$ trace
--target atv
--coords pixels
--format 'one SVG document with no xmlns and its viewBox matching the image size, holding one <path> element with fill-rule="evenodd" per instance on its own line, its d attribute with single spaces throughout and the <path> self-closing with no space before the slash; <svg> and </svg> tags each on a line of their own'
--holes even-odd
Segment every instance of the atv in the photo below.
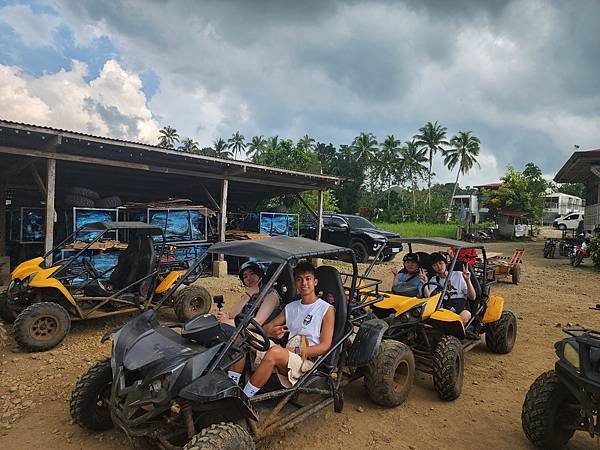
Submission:
<svg viewBox="0 0 600 450">
<path fill-rule="evenodd" d="M 336 412 L 341 412 L 343 407 L 342 387 L 349 382 L 361 377 L 379 350 L 381 339 L 387 325 L 378 319 L 367 320 L 366 307 L 355 294 L 358 277 L 358 267 L 352 250 L 306 239 L 279 236 L 253 241 L 236 241 L 214 244 L 208 249 L 211 253 L 270 262 L 265 279 L 269 278 L 249 309 L 236 317 L 235 327 L 220 324 L 214 315 L 205 314 L 185 323 L 160 324 L 153 309 L 144 312 L 112 334 L 112 357 L 90 368 L 80 379 L 72 392 L 70 410 L 74 422 L 89 430 L 100 431 L 116 426 L 122 429 L 132 441 L 157 441 L 165 448 L 252 449 L 256 442 L 276 432 L 288 430 L 303 420 L 332 404 Z M 228 377 L 227 369 L 253 349 L 265 352 L 271 345 L 266 333 L 253 317 L 271 288 L 278 290 L 283 305 L 295 297 L 292 270 L 298 261 L 305 258 L 338 259 L 350 262 L 353 269 L 349 286 L 344 286 L 339 272 L 335 267 L 327 265 L 317 267 L 319 296 L 333 304 L 335 311 L 334 334 L 330 350 L 316 360 L 314 366 L 292 388 L 282 388 L 275 377 L 255 396 L 248 399 L 240 386 Z M 248 366 L 241 383 L 249 379 L 250 370 Z M 215 303 L 222 304 L 222 296 L 214 296 Z M 247 330 L 251 324 L 253 333 Z"/>
<path fill-rule="evenodd" d="M 536 447 L 544 449 L 557 449 L 566 445 L 576 431 L 588 432 L 592 438 L 600 434 L 600 331 L 581 327 L 562 329 L 569 336 L 557 342 L 554 347 L 558 358 L 554 370 L 546 371 L 534 381 L 525 397 L 521 417 L 523 429 L 527 437 Z M 600 310 L 599 304 L 589 309 Z"/>
<path fill-rule="evenodd" d="M 380 280 L 372 280 L 371 284 L 360 287 L 361 294 L 372 297 L 382 295 L 383 299 L 371 306 L 371 313 L 383 320 L 389 325 L 384 334 L 382 346 L 400 342 L 408 346 L 414 358 L 414 366 L 406 370 L 416 369 L 432 375 L 434 388 L 443 401 L 455 400 L 461 394 L 464 376 L 464 353 L 481 343 L 480 336 L 485 334 L 485 341 L 489 350 L 502 355 L 511 352 L 516 340 L 517 322 L 513 312 L 504 309 L 504 298 L 490 294 L 490 278 L 485 249 L 481 244 L 432 237 L 428 238 L 403 238 L 412 254 L 412 244 L 423 244 L 457 249 L 448 267 L 449 272 L 462 265 L 458 259 L 460 249 L 476 248 L 482 252 L 481 262 L 470 268 L 472 281 L 476 294 L 475 300 L 468 302 L 472 317 L 465 325 L 459 315 L 444 307 L 444 300 L 449 298 L 448 277 L 443 285 L 429 281 L 429 290 L 438 292 L 427 298 L 419 298 L 416 291 L 400 295 L 390 292 L 380 292 L 379 287 Z M 398 387 L 392 376 L 380 380 L 378 389 L 393 394 Z M 419 252 L 422 267 L 427 271 L 429 280 L 433 274 L 427 253 Z"/>
<path fill-rule="evenodd" d="M 0 297 L 0 317 L 13 325 L 14 336 L 18 346 L 27 351 L 46 351 L 58 345 L 69 332 L 72 321 L 84 320 L 146 310 L 159 303 L 164 304 L 167 295 L 179 319 L 183 321 L 207 312 L 211 305 L 211 297 L 207 290 L 199 286 L 189 286 L 180 290 L 172 301 L 171 287 L 186 274 L 187 263 L 183 262 L 176 266 L 171 263 L 163 264 L 162 259 L 166 246 L 162 228 L 140 222 L 100 222 L 87 224 L 79 228 L 45 255 L 21 263 L 13 270 L 8 288 Z M 88 255 L 94 250 L 106 249 L 124 247 L 119 251 L 117 264 L 99 270 L 92 262 Z M 68 248 L 74 254 L 53 264 L 45 263 Z M 117 231 L 129 239 L 127 245 L 105 240 L 112 237 Z M 184 281 L 190 284 L 196 278 L 191 272 Z M 76 239 L 83 235 L 92 237 L 84 242 Z"/>
</svg>

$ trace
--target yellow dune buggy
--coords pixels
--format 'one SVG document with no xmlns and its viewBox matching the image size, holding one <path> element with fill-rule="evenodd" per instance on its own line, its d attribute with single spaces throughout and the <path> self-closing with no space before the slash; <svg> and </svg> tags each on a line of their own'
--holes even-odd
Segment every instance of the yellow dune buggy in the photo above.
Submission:
<svg viewBox="0 0 600 450">
<path fill-rule="evenodd" d="M 71 321 L 91 319 L 146 310 L 160 304 L 172 304 L 179 320 L 184 322 L 199 314 L 207 313 L 211 305 L 211 296 L 207 290 L 199 286 L 188 286 L 173 294 L 183 283 L 190 284 L 197 277 L 186 269 L 187 263 L 174 263 L 163 259 L 166 247 L 162 228 L 139 222 L 98 222 L 84 225 L 77 230 L 45 255 L 23 262 L 13 270 L 7 291 L 0 296 L 0 315 L 6 322 L 13 322 L 14 337 L 19 346 L 27 351 L 45 351 L 58 345 L 70 331 Z M 99 271 L 88 256 L 92 250 L 105 248 L 106 236 L 114 236 L 116 231 L 128 241 L 116 257 L 117 263 Z M 46 259 L 59 255 L 63 249 L 71 249 L 72 256 L 60 260 L 53 264 L 46 264 Z M 77 240 L 78 236 L 87 236 L 85 243 Z"/>
<path fill-rule="evenodd" d="M 371 388 L 386 392 L 390 399 L 403 390 L 409 373 L 416 369 L 432 375 L 434 387 L 442 400 L 450 401 L 459 397 L 462 389 L 464 373 L 464 353 L 480 343 L 480 336 L 485 334 L 485 342 L 490 351 L 500 354 L 510 353 L 515 343 L 517 332 L 517 322 L 513 312 L 504 309 L 504 299 L 499 296 L 489 295 L 490 286 L 486 276 L 487 264 L 485 248 L 478 244 L 433 237 L 429 238 L 403 238 L 412 254 L 412 244 L 424 244 L 456 249 L 453 259 L 448 265 L 449 272 L 462 265 L 458 260 L 460 249 L 475 248 L 480 250 L 482 263 L 471 269 L 471 280 L 476 292 L 476 299 L 468 302 L 472 317 L 465 325 L 459 315 L 443 306 L 447 295 L 449 276 L 443 285 L 429 281 L 429 290 L 437 293 L 428 298 L 422 298 L 399 295 L 389 292 L 379 292 L 379 280 L 372 279 L 373 283 L 362 286 L 364 296 L 375 298 L 383 295 L 383 299 L 372 305 L 372 314 L 386 322 L 389 326 L 383 336 L 384 342 L 392 342 L 386 347 L 395 348 L 392 343 L 402 343 L 409 347 L 413 358 L 405 358 L 403 363 L 397 367 L 387 366 L 388 375 L 379 377 L 380 382 Z M 433 274 L 427 253 L 420 252 L 422 267 L 429 272 L 428 279 Z M 385 360 L 385 345 L 382 345 L 381 365 Z"/>
</svg>

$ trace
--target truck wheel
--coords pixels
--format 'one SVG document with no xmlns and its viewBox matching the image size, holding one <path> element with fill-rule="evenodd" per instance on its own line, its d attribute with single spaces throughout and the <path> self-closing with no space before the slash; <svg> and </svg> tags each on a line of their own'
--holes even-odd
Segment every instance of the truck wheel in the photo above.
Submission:
<svg viewBox="0 0 600 450">
<path fill-rule="evenodd" d="M 68 333 L 70 329 L 71 322 L 69 314 L 63 307 L 56 303 L 50 302 L 43 302 L 30 305 L 21 312 L 16 319 L 13 326 L 15 340 L 20 347 L 27 351 L 32 352 L 45 351 L 54 347 L 60 343 Z"/>
<path fill-rule="evenodd" d="M 12 309 L 8 303 L 8 297 L 5 291 L 4 293 L 0 294 L 0 318 L 8 323 L 13 323 L 18 315 Z"/>
<path fill-rule="evenodd" d="M 555 449 L 562 448 L 574 434 L 575 430 L 563 426 L 566 425 L 576 425 L 578 418 L 577 409 L 569 408 L 570 404 L 577 404 L 576 400 L 569 391 L 560 381 L 554 370 L 541 374 L 531 386 L 525 398 L 521 417 L 523 430 L 528 439 L 538 448 L 547 449 Z"/>
<path fill-rule="evenodd" d="M 246 430 L 239 425 L 232 423 L 223 423 L 214 424 L 207 428 L 203 429 L 201 433 L 195 435 L 182 449 L 186 450 L 253 450 L 255 446 L 251 436 Z"/>
<path fill-rule="evenodd" d="M 454 400 L 460 396 L 462 390 L 464 375 L 464 355 L 461 343 L 456 337 L 446 335 L 441 337 L 433 352 L 432 365 L 434 387 L 441 399 L 445 401 L 449 401 Z"/>
<path fill-rule="evenodd" d="M 369 256 L 367 248 L 364 243 L 363 243 L 359 241 L 356 241 L 352 243 L 350 248 L 355 252 L 357 262 L 362 263 L 366 263 L 368 260 L 368 256 Z"/>
<path fill-rule="evenodd" d="M 518 285 L 520 280 L 520 276 L 521 270 L 519 266 L 515 266 L 511 271 L 512 281 L 513 284 Z"/>
<path fill-rule="evenodd" d="M 365 378 L 365 387 L 370 398 L 377 404 L 388 407 L 394 407 L 403 403 L 406 399 L 412 387 L 415 376 L 415 363 L 414 356 L 411 349 L 405 344 L 397 341 L 389 340 L 384 340 L 381 344 L 378 353 L 367 367 Z"/>
<path fill-rule="evenodd" d="M 110 360 L 106 360 L 97 363 L 86 371 L 77 382 L 71 394 L 70 403 L 70 413 L 73 421 L 82 427 L 92 431 L 104 431 L 113 427 L 113 423 L 111 418 L 109 405 L 112 382 L 112 372 Z"/>
<path fill-rule="evenodd" d="M 511 311 L 503 311 L 500 318 L 495 322 L 488 324 L 486 329 L 485 338 L 486 344 L 489 350 L 495 353 L 502 354 L 507 354 L 511 352 L 516 341 L 517 331 L 517 319 Z"/>
<path fill-rule="evenodd" d="M 174 300 L 174 311 L 179 321 L 186 322 L 199 315 L 206 314 L 210 311 L 212 300 L 210 293 L 204 288 L 200 286 L 192 285 L 184 288 L 177 294 Z"/>
</svg>

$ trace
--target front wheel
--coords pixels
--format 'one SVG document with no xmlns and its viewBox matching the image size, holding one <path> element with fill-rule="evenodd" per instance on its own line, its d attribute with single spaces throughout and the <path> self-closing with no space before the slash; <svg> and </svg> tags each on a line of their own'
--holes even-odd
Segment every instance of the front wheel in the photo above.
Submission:
<svg viewBox="0 0 600 450">
<path fill-rule="evenodd" d="M 577 252 L 573 258 L 572 263 L 573 267 L 578 267 L 582 262 L 584 258 L 584 256 L 581 252 Z"/>
<path fill-rule="evenodd" d="M 201 433 L 195 435 L 182 449 L 185 450 L 254 450 L 255 446 L 251 436 L 244 428 L 236 424 L 228 422 L 224 423 L 214 424 L 207 428 L 203 429 Z"/>
<path fill-rule="evenodd" d="M 366 263 L 368 260 L 368 255 L 369 257 L 368 251 L 366 246 L 363 242 L 357 241 L 356 241 L 351 244 L 351 248 L 354 252 L 355 253 L 357 262 L 362 263 Z"/>
<path fill-rule="evenodd" d="M 13 326 L 15 340 L 20 347 L 27 351 L 31 352 L 46 351 L 58 345 L 65 337 L 69 333 L 71 322 L 69 314 L 66 309 L 56 303 L 50 302 L 40 302 L 31 305 L 23 310 L 16 319 Z"/>
<path fill-rule="evenodd" d="M 464 353 L 461 343 L 456 337 L 446 335 L 441 337 L 433 352 L 432 363 L 434 387 L 441 399 L 445 401 L 452 401 L 459 397 L 462 391 L 464 375 Z"/>
<path fill-rule="evenodd" d="M 525 398 L 521 417 L 523 429 L 527 437 L 536 447 L 544 449 L 557 449 L 563 447 L 574 434 L 575 430 L 568 427 L 576 425 L 578 419 L 577 408 L 572 407 L 576 401 L 565 386 L 561 383 L 555 371 L 551 370 L 539 376 L 531 386 Z"/>
<path fill-rule="evenodd" d="M 365 385 L 368 395 L 375 403 L 387 407 L 394 407 L 400 405 L 406 400 L 414 382 L 415 374 L 415 363 L 414 356 L 411 349 L 405 344 L 400 342 L 389 340 L 383 340 L 378 353 L 367 367 L 365 378 Z"/>
<path fill-rule="evenodd" d="M 180 290 L 176 295 L 174 302 L 174 311 L 179 321 L 186 322 L 199 315 L 206 314 L 210 311 L 212 300 L 210 293 L 203 287 L 195 285 L 191 285 Z"/>
<path fill-rule="evenodd" d="M 112 371 L 109 359 L 97 363 L 93 366 L 79 379 L 72 392 L 70 402 L 70 413 L 73 421 L 84 428 L 94 431 L 104 431 L 113 427 L 113 423 L 110 415 L 110 397 L 112 382 Z"/>
</svg>

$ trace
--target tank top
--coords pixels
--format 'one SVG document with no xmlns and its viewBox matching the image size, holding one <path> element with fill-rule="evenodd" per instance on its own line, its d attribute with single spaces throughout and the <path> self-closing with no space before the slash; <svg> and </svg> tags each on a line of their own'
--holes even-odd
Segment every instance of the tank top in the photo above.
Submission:
<svg viewBox="0 0 600 450">
<path fill-rule="evenodd" d="M 294 336 L 301 335 L 305 336 L 310 346 L 320 344 L 320 336 L 323 317 L 331 306 L 330 304 L 320 298 L 318 298 L 315 302 L 307 305 L 303 304 L 300 300 L 293 301 L 285 306 L 285 310 L 286 324 L 289 330 L 289 339 L 292 339 Z"/>
</svg>

